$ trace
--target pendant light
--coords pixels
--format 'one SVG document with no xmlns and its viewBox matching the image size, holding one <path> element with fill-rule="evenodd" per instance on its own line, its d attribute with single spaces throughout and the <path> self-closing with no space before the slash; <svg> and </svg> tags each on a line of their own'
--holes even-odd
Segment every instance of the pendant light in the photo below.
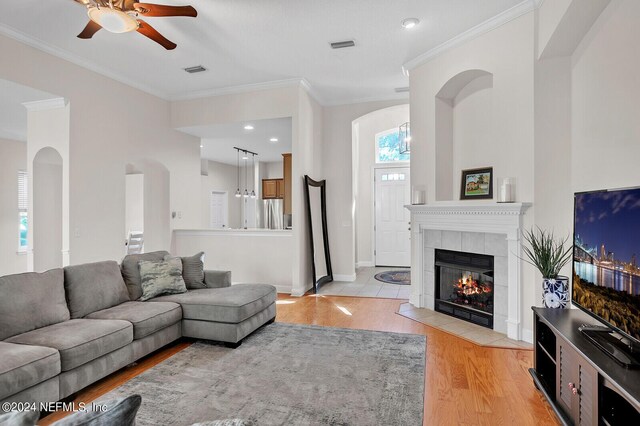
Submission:
<svg viewBox="0 0 640 426">
<path fill-rule="evenodd" d="M 252 190 L 250 195 L 252 199 L 255 199 L 256 198 L 255 187 L 255 155 L 253 152 L 252 157 Z"/>
<path fill-rule="evenodd" d="M 399 130 L 398 135 L 400 144 L 399 145 L 399 151 L 401 155 L 406 154 L 410 154 L 411 149 L 411 139 L 412 141 L 411 133 L 410 122 L 406 122 L 399 126 Z"/>
<path fill-rule="evenodd" d="M 245 173 L 245 186 L 244 195 L 243 193 L 244 198 L 248 198 L 249 197 L 248 188 L 247 190 L 248 184 L 247 180 L 248 172 L 247 164 L 248 156 L 246 150 L 243 157 L 244 161 Z"/>
<path fill-rule="evenodd" d="M 237 149 L 236 148 L 237 152 L 237 190 L 235 194 L 236 199 L 241 197 L 240 186 L 240 182 L 239 155 L 239 150 Z"/>
</svg>

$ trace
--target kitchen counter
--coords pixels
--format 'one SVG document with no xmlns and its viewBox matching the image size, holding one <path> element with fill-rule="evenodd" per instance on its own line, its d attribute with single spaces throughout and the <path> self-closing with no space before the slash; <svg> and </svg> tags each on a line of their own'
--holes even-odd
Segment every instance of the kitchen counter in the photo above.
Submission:
<svg viewBox="0 0 640 426">
<path fill-rule="evenodd" d="M 285 229 L 277 230 L 273 229 L 253 228 L 246 229 L 240 228 L 241 229 L 224 228 L 222 229 L 178 229 L 174 230 L 174 234 L 185 235 L 227 235 L 250 236 L 277 236 L 275 235 L 289 236 L 293 234 L 291 229 Z"/>
<path fill-rule="evenodd" d="M 201 251 L 205 252 L 205 268 L 216 270 L 231 270 L 233 283 L 263 283 L 275 285 L 279 292 L 290 293 L 292 288 L 293 276 L 293 267 L 292 262 L 294 242 L 292 230 L 248 229 L 179 229 L 173 231 L 172 246 L 172 253 L 181 256 L 190 256 Z"/>
</svg>

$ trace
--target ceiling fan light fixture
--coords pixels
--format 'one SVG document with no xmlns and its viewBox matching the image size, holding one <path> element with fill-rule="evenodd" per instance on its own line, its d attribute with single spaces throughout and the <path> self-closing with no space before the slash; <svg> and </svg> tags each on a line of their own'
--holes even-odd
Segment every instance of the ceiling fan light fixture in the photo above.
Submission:
<svg viewBox="0 0 640 426">
<path fill-rule="evenodd" d="M 126 13 L 119 10 L 105 7 L 100 8 L 96 7 L 90 7 L 88 10 L 88 15 L 91 20 L 99 25 L 106 30 L 113 33 L 123 33 L 135 31 L 139 28 L 139 24 L 136 18 Z"/>
</svg>

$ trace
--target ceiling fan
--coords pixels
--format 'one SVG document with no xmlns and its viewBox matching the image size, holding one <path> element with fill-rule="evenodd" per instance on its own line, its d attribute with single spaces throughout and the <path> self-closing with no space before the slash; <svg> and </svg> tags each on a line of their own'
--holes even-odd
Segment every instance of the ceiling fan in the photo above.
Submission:
<svg viewBox="0 0 640 426">
<path fill-rule="evenodd" d="M 197 17 L 197 10 L 191 6 L 174 6 L 145 3 L 139 3 L 135 0 L 74 0 L 86 6 L 90 21 L 84 29 L 77 37 L 83 39 L 90 39 L 98 31 L 103 28 L 111 33 L 122 33 L 136 31 L 161 45 L 168 50 L 175 49 L 177 45 L 163 36 L 150 25 L 138 17 L 171 17 L 176 16 Z"/>
</svg>

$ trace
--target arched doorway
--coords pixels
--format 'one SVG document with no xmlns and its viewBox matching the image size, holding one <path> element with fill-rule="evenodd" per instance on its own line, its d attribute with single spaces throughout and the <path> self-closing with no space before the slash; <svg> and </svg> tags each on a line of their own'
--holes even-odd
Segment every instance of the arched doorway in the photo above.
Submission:
<svg viewBox="0 0 640 426">
<path fill-rule="evenodd" d="M 353 133 L 352 182 L 354 205 L 355 250 L 357 267 L 390 266 L 410 266 L 409 224 L 408 214 L 403 205 L 410 204 L 409 154 L 400 155 L 399 146 L 391 147 L 398 139 L 399 126 L 409 121 L 409 104 L 403 104 L 374 111 L 358 118 L 352 122 Z M 392 215 L 394 220 L 391 228 L 383 231 L 378 220 L 382 216 L 383 210 L 386 216 Z M 385 256 L 379 256 L 381 249 L 389 251 Z M 383 177 L 385 188 L 380 187 Z M 382 198 L 389 200 L 381 203 Z M 404 188 L 394 188 L 400 185 Z"/>
<path fill-rule="evenodd" d="M 139 231 L 143 233 L 144 251 L 168 250 L 171 242 L 170 227 L 171 214 L 170 207 L 170 171 L 162 164 L 154 160 L 144 159 L 126 165 L 125 172 L 126 181 L 125 226 L 124 233 L 126 238 L 131 231 Z"/>
</svg>

